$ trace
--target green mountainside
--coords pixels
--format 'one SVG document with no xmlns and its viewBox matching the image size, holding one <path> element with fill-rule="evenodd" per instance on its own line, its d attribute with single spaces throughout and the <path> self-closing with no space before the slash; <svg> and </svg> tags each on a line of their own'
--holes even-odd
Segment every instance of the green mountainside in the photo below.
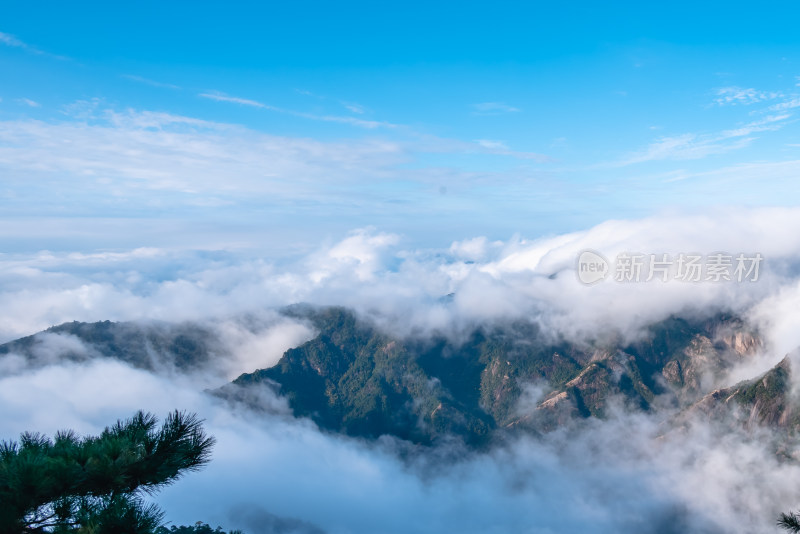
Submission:
<svg viewBox="0 0 800 534">
<path fill-rule="evenodd" d="M 673 318 L 654 325 L 641 341 L 623 346 L 610 342 L 600 345 L 580 345 L 548 340 L 533 323 L 518 322 L 476 330 L 460 344 L 443 337 L 398 339 L 384 334 L 341 307 L 303 311 L 319 333 L 313 340 L 286 352 L 276 366 L 241 375 L 233 385 L 249 387 L 269 387 L 286 396 L 296 415 L 310 417 L 323 428 L 356 436 L 375 437 L 386 433 L 425 444 L 454 434 L 475 445 L 487 441 L 498 428 L 547 431 L 576 418 L 605 416 L 610 399 L 620 399 L 632 409 L 653 410 L 657 398 L 662 405 L 688 406 L 700 399 L 721 373 L 756 350 L 759 340 L 735 317 L 717 317 L 699 322 Z M 533 383 L 544 389 L 545 396 L 533 405 L 524 402 L 527 387 Z M 222 396 L 232 393 L 229 386 L 219 391 Z"/>
<path fill-rule="evenodd" d="M 760 340 L 739 318 L 721 315 L 704 319 L 671 318 L 653 325 L 635 342 L 624 343 L 617 339 L 581 344 L 547 336 L 534 322 L 518 321 L 477 328 L 457 341 L 442 335 L 395 337 L 345 308 L 298 306 L 283 310 L 284 315 L 309 323 L 317 333 L 313 339 L 287 351 L 275 366 L 246 373 L 212 393 L 260 409 L 263 388 L 286 398 L 295 416 L 309 418 L 326 430 L 372 439 L 387 434 L 426 445 L 455 436 L 474 446 L 487 443 L 500 432 L 545 432 L 579 419 L 606 416 L 613 405 L 622 404 L 633 410 L 652 411 L 665 408 L 712 417 L 724 417 L 735 405 L 748 424 L 795 426 L 800 424 L 800 413 L 789 400 L 790 370 L 787 359 L 764 376 L 732 386 L 719 382 L 724 373 L 759 350 Z M 186 372 L 202 368 L 227 355 L 211 328 L 195 324 L 69 322 L 0 346 L 0 364 L 13 353 L 41 366 L 59 359 L 78 361 L 100 357 L 118 359 L 138 368 L 157 370 L 166 366 Z"/>
<path fill-rule="evenodd" d="M 33 365 L 50 363 L 54 360 L 81 361 L 98 357 L 117 359 L 137 368 L 152 370 L 166 365 L 185 371 L 202 367 L 223 350 L 212 331 L 199 325 L 188 323 L 173 324 L 154 322 L 141 323 L 104 321 L 92 323 L 86 323 L 74 321 L 49 328 L 41 332 L 0 345 L 0 356 L 12 354 L 22 355 Z"/>
</svg>

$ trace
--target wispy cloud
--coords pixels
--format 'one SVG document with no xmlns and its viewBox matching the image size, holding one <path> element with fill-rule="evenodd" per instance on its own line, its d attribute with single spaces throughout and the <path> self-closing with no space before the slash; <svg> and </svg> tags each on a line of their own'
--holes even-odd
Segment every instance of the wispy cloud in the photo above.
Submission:
<svg viewBox="0 0 800 534">
<path fill-rule="evenodd" d="M 66 57 L 45 52 L 24 42 L 13 35 L 6 33 L 0 32 L 0 43 L 7 46 L 21 49 L 33 54 L 51 57 L 55 59 L 66 60 Z"/>
<path fill-rule="evenodd" d="M 399 125 L 383 121 L 377 121 L 361 119 L 352 117 L 329 115 L 317 115 L 299 112 L 291 112 L 293 115 L 313 120 L 317 120 L 327 122 L 333 122 L 352 125 L 358 127 L 370 129 L 381 128 L 397 128 Z"/>
<path fill-rule="evenodd" d="M 474 111 L 473 112 L 474 114 L 489 115 L 495 115 L 499 114 L 520 112 L 520 109 L 501 102 L 484 102 L 471 105 Z"/>
<path fill-rule="evenodd" d="M 779 99 L 783 100 L 749 114 L 769 112 L 774 112 L 762 118 L 748 122 L 741 126 L 713 133 L 687 133 L 659 138 L 643 149 L 609 166 L 618 167 L 651 161 L 668 160 L 694 160 L 743 148 L 750 145 L 756 138 L 752 134 L 778 130 L 788 124 L 792 114 L 786 111 L 800 106 L 800 97 L 790 95 L 789 97 L 778 91 L 766 91 L 735 86 L 717 88 L 715 103 L 720 106 L 729 105 L 750 105 Z"/>
<path fill-rule="evenodd" d="M 484 152 L 495 155 L 509 156 L 514 158 L 532 160 L 544 163 L 547 162 L 552 162 L 552 158 L 546 155 L 538 153 L 517 151 L 510 148 L 503 140 L 479 139 L 474 142 L 482 148 Z"/>
<path fill-rule="evenodd" d="M 80 118 L 76 121 L 53 123 L 34 121 L 0 121 L 0 165 L 9 183 L 17 177 L 36 174 L 70 176 L 88 186 L 103 178 L 121 195 L 147 201 L 147 190 L 170 191 L 196 199 L 268 194 L 288 201 L 293 198 L 319 199 L 330 193 L 325 186 L 328 180 L 337 182 L 340 187 L 347 182 L 357 182 L 366 175 L 379 176 L 385 174 L 383 169 L 404 159 L 398 144 L 389 142 L 355 141 L 347 143 L 325 143 L 312 140 L 268 135 L 232 125 L 158 112 L 118 112 L 107 109 L 94 109 L 90 106 L 80 110 Z"/>
<path fill-rule="evenodd" d="M 228 102 L 253 107 L 278 111 L 282 111 L 281 109 L 271 106 L 265 104 L 254 100 L 231 96 L 220 93 L 205 92 L 198 95 L 199 97 L 221 102 Z"/>
<path fill-rule="evenodd" d="M 25 43 L 18 39 L 12 35 L 6 33 L 0 32 L 0 42 L 8 46 L 29 49 L 31 49 L 31 47 Z"/>
<path fill-rule="evenodd" d="M 759 120 L 750 122 L 740 127 L 713 134 L 702 134 L 688 133 L 675 136 L 662 137 L 649 145 L 644 149 L 610 166 L 617 167 L 652 161 L 667 160 L 694 160 L 743 148 L 751 144 L 756 138 L 751 136 L 755 133 L 767 131 L 774 131 L 783 127 L 792 114 L 786 114 L 771 115 Z"/>
<path fill-rule="evenodd" d="M 26 98 L 20 98 L 16 100 L 18 102 L 25 105 L 30 107 L 37 108 L 41 107 L 41 104 L 33 100 Z"/>
<path fill-rule="evenodd" d="M 341 102 L 342 105 L 351 112 L 359 114 L 363 114 L 367 111 L 365 107 L 361 105 L 356 103 L 346 102 Z"/>
<path fill-rule="evenodd" d="M 119 77 L 154 87 L 171 89 L 175 90 L 179 90 L 181 88 L 179 86 L 172 84 L 157 81 L 146 78 L 137 75 L 123 74 Z"/>
<path fill-rule="evenodd" d="M 315 93 L 311 91 L 303 89 L 296 89 L 295 91 L 299 94 L 323 101 L 332 100 L 352 113 L 363 114 L 369 111 L 366 107 L 358 103 L 337 99 Z"/>
<path fill-rule="evenodd" d="M 561 183 L 542 183 L 527 169 L 476 169 L 461 155 L 488 154 L 534 162 L 546 161 L 546 156 L 462 140 L 423 136 L 407 129 L 396 129 L 392 140 L 385 135 L 322 141 L 311 138 L 272 135 L 237 125 L 160 112 L 111 109 L 99 99 L 63 108 L 62 120 L 0 120 L 0 195 L 4 208 L 0 217 L 0 239 L 11 239 L 25 247 L 50 248 L 64 240 L 74 242 L 90 235 L 96 248 L 171 242 L 178 235 L 185 242 L 220 243 L 231 239 L 226 226 L 207 228 L 206 215 L 243 225 L 233 241 L 251 243 L 264 241 L 255 212 L 265 213 L 300 237 L 313 226 L 334 231 L 365 224 L 402 224 L 406 221 L 478 213 L 529 213 L 531 206 L 546 195 L 549 207 L 569 205 Z M 157 220 L 168 211 L 176 231 L 165 233 Z M 23 239 L 17 217 L 35 218 Z M 137 231 L 126 235 L 124 227 L 136 219 Z M 282 246 L 292 238 L 274 238 Z M 471 227 L 486 226 L 479 219 Z"/>
<path fill-rule="evenodd" d="M 742 148 L 750 144 L 754 140 L 750 138 L 737 139 L 733 142 L 726 142 L 723 138 L 703 136 L 691 133 L 674 136 L 663 137 L 652 143 L 643 150 L 636 153 L 611 166 L 624 166 L 652 161 L 669 160 L 687 160 L 700 159 L 708 156 Z"/>
<path fill-rule="evenodd" d="M 795 96 L 790 99 L 780 103 L 770 106 L 768 110 L 775 111 L 781 111 L 795 108 L 800 106 L 800 97 Z"/>
<path fill-rule="evenodd" d="M 354 117 L 331 115 L 322 115 L 311 113 L 292 110 L 274 106 L 250 99 L 227 95 L 223 93 L 213 92 L 206 92 L 198 94 L 199 97 L 221 102 L 227 102 L 271 111 L 290 115 L 301 118 L 325 122 L 331 122 L 345 124 L 367 129 L 384 128 L 396 128 L 398 125 L 383 121 L 368 120 Z"/>
<path fill-rule="evenodd" d="M 478 139 L 480 140 L 476 140 L 476 143 L 485 148 L 495 150 L 495 149 L 504 150 L 509 150 L 509 148 L 505 142 L 496 140 L 482 139 Z"/>
<path fill-rule="evenodd" d="M 763 119 L 751 122 L 741 127 L 724 131 L 719 135 L 720 139 L 748 136 L 753 133 L 765 131 L 773 131 L 779 129 L 784 125 L 783 122 L 790 118 L 792 114 L 770 115 Z"/>
<path fill-rule="evenodd" d="M 719 105 L 734 105 L 739 104 L 748 105 L 781 97 L 783 93 L 777 92 L 763 91 L 752 88 L 745 88 L 733 86 L 716 89 L 716 93 L 715 103 Z"/>
</svg>

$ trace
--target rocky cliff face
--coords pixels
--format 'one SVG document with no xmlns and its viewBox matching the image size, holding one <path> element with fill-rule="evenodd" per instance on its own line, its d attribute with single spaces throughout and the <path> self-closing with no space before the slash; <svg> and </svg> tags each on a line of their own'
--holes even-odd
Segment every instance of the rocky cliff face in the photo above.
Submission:
<svg viewBox="0 0 800 534">
<path fill-rule="evenodd" d="M 579 418 L 605 416 L 611 402 L 624 404 L 630 409 L 648 411 L 667 405 L 675 409 L 691 406 L 714 388 L 729 368 L 751 356 L 760 346 L 759 337 L 736 318 L 720 316 L 699 321 L 672 318 L 653 326 L 635 343 L 580 344 L 549 340 L 531 323 L 518 322 L 474 331 L 465 342 L 456 344 L 445 339 L 395 339 L 362 322 L 345 309 L 333 308 L 305 312 L 320 333 L 315 339 L 286 353 L 277 366 L 240 376 L 234 383 L 239 386 L 268 385 L 287 397 L 296 414 L 310 417 L 324 428 L 370 438 L 385 433 L 426 444 L 454 434 L 475 445 L 486 441 L 499 429 L 545 432 Z M 532 384 L 545 395 L 533 404 L 525 393 Z"/>
<path fill-rule="evenodd" d="M 736 423 L 749 428 L 768 426 L 790 430 L 800 428 L 800 406 L 792 391 L 791 377 L 792 367 L 789 357 L 785 357 L 781 362 L 764 374 L 753 379 L 740 382 L 732 386 L 713 390 L 689 408 L 683 416 L 701 415 L 705 418 Z"/>
</svg>

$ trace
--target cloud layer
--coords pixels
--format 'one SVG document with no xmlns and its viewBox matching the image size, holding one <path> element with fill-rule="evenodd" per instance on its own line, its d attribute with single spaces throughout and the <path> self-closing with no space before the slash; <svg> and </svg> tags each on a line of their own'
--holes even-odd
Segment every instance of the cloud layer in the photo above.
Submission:
<svg viewBox="0 0 800 534">
<path fill-rule="evenodd" d="M 657 419 L 618 413 L 606 421 L 556 432 L 543 438 L 519 438 L 489 452 L 477 453 L 444 447 L 434 451 L 397 454 L 407 446 L 387 439 L 371 443 L 321 433 L 310 421 L 291 419 L 284 404 L 274 399 L 272 413 L 252 413 L 243 408 L 225 406 L 198 392 L 195 383 L 134 370 L 118 362 L 97 360 L 88 364 L 51 366 L 21 375 L 0 377 L 0 399 L 5 407 L 0 432 L 5 437 L 28 427 L 51 433 L 66 426 L 87 434 L 99 431 L 103 426 L 140 408 L 163 414 L 176 407 L 199 412 L 218 442 L 211 465 L 158 494 L 157 500 L 177 525 L 205 521 L 251 532 L 344 533 L 510 532 L 559 533 L 583 531 L 618 533 L 658 532 L 739 533 L 768 531 L 778 513 L 795 506 L 800 487 L 800 466 L 778 462 L 763 436 L 720 432 L 705 423 L 661 438 Z"/>
<path fill-rule="evenodd" d="M 409 248 L 403 236 L 370 228 L 354 230 L 340 240 L 323 243 L 305 253 L 288 257 L 270 256 L 251 249 L 221 251 L 143 248 L 123 252 L 8 254 L 0 264 L 0 301 L 4 316 L 2 338 L 8 340 L 69 320 L 203 320 L 274 308 L 299 302 L 348 306 L 390 324 L 399 333 L 439 330 L 449 331 L 488 321 L 534 317 L 563 336 L 592 336 L 605 329 L 631 333 L 643 325 L 675 314 L 712 309 L 749 313 L 751 309 L 767 328 L 774 324 L 753 307 L 766 298 L 791 300 L 797 279 L 800 237 L 792 230 L 800 225 L 799 209 L 754 209 L 750 210 L 718 210 L 702 215 L 676 215 L 629 221 L 609 221 L 585 231 L 534 240 L 517 237 L 507 241 L 494 241 L 481 237 L 455 242 L 444 250 Z M 662 282 L 622 283 L 611 280 L 589 287 L 578 282 L 574 265 L 581 250 L 594 249 L 612 260 L 621 253 L 666 254 L 675 259 L 681 253 L 761 254 L 764 259 L 757 282 Z"/>
<path fill-rule="evenodd" d="M 422 454 L 388 438 L 371 443 L 321 433 L 310 421 L 292 419 L 283 400 L 265 397 L 266 413 L 223 405 L 201 394 L 241 371 L 273 364 L 283 351 L 314 335 L 305 325 L 279 318 L 271 309 L 295 302 L 347 305 L 396 334 L 426 335 L 434 331 L 456 336 L 476 325 L 519 318 L 536 319 L 553 333 L 578 339 L 593 338 L 611 330 L 634 338 L 645 324 L 671 315 L 733 311 L 753 320 L 769 341 L 765 353 L 748 368 L 749 376 L 765 369 L 800 342 L 796 329 L 800 287 L 798 273 L 800 209 L 758 209 L 606 222 L 585 231 L 534 240 L 493 241 L 483 236 L 456 242 L 443 249 L 411 249 L 402 236 L 369 228 L 352 231 L 341 239 L 296 256 L 268 259 L 253 252 L 141 249 L 120 252 L 8 254 L 0 264 L 0 307 L 5 340 L 69 320 L 137 320 L 196 321 L 212 324 L 235 358 L 204 377 L 153 374 L 108 360 L 58 364 L 57 354 L 79 341 L 61 335 L 45 339 L 39 351 L 52 355 L 46 367 L 4 366 L 0 384 L 0 436 L 12 437 L 29 428 L 50 433 L 65 427 L 91 433 L 139 408 L 162 414 L 176 408 L 199 412 L 219 442 L 211 466 L 163 492 L 158 499 L 177 523 L 204 521 L 257 533 L 274 531 L 306 533 L 415 532 L 741 532 L 768 531 L 780 511 L 791 509 L 800 490 L 798 466 L 778 462 L 764 436 L 719 430 L 700 420 L 681 433 L 662 435 L 661 419 L 618 411 L 610 420 L 562 430 L 541 439 L 521 437 L 483 454 L 447 447 Z M 580 284 L 574 271 L 577 254 L 587 248 L 611 258 L 622 252 L 652 254 L 759 252 L 765 260 L 758 282 L 699 283 L 661 282 Z"/>
<path fill-rule="evenodd" d="M 537 235 L 589 226 L 622 213 L 637 217 L 663 213 L 679 204 L 689 209 L 733 204 L 782 205 L 792 198 L 799 163 L 791 158 L 730 161 L 722 168 L 685 163 L 751 146 L 759 135 L 792 125 L 791 96 L 782 109 L 765 110 L 713 132 L 668 134 L 633 152 L 621 153 L 605 162 L 563 162 L 528 145 L 487 134 L 467 140 L 436 135 L 404 125 L 365 129 L 355 137 L 311 137 L 271 133 L 240 125 L 167 112 L 117 108 L 98 98 L 65 104 L 54 118 L 46 103 L 38 119 L 10 114 L 0 122 L 0 197 L 6 208 L 0 216 L 0 238 L 6 241 L 5 251 L 128 249 L 143 247 L 229 248 L 271 245 L 280 250 L 308 249 L 320 240 L 320 230 L 330 239 L 367 224 L 412 237 L 415 242 L 438 247 L 483 233 L 494 239 L 506 239 L 515 232 Z M 373 120 L 284 110 L 255 101 L 208 91 L 204 100 L 224 107 L 243 106 L 321 122 L 358 121 L 372 127 Z M 481 109 L 496 110 L 500 104 L 488 102 Z M 646 164 L 657 162 L 670 167 L 657 169 Z M 770 188 L 758 186 L 768 179 Z"/>
</svg>

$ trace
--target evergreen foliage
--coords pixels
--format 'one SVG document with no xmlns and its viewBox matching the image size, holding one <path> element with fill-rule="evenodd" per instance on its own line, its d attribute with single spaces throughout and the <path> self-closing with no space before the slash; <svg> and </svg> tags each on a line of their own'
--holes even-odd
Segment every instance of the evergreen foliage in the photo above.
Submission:
<svg viewBox="0 0 800 534">
<path fill-rule="evenodd" d="M 99 436 L 80 437 L 72 431 L 58 432 L 53 439 L 37 433 L 24 433 L 18 442 L 0 442 L 0 534 L 46 532 L 75 532 L 97 534 L 115 533 L 151 534 L 162 524 L 163 514 L 157 507 L 142 498 L 176 481 L 185 473 L 197 470 L 209 462 L 214 439 L 204 433 L 201 422 L 195 415 L 177 411 L 171 413 L 160 427 L 155 416 L 140 411 L 128 420 L 120 421 L 104 430 Z"/>
<path fill-rule="evenodd" d="M 790 532 L 794 532 L 795 533 L 800 532 L 800 514 L 798 513 L 791 512 L 788 514 L 783 513 L 780 517 L 777 524 L 782 528 Z"/>
<path fill-rule="evenodd" d="M 173 526 L 169 528 L 163 526 L 156 530 L 156 534 L 242 534 L 241 531 L 231 531 L 227 533 L 219 526 L 215 529 L 213 529 L 207 524 L 199 522 L 192 526 Z"/>
</svg>

